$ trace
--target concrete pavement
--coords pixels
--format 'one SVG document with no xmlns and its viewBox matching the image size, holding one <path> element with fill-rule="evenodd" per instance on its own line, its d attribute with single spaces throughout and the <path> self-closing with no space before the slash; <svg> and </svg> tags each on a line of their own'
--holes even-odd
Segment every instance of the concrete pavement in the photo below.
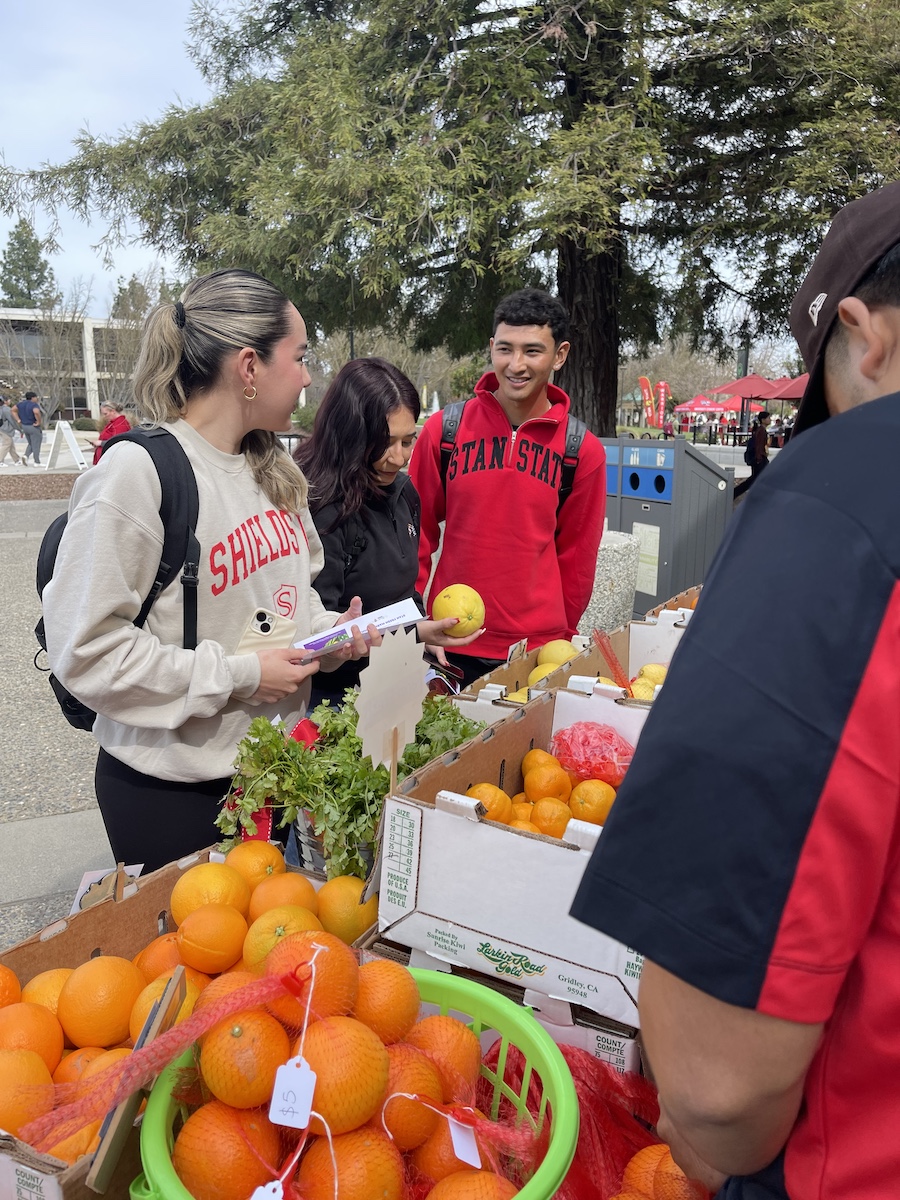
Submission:
<svg viewBox="0 0 900 1200">
<path fill-rule="evenodd" d="M 71 728 L 62 716 L 45 676 L 32 665 L 38 647 L 32 630 L 41 612 L 35 587 L 35 568 L 38 548 L 47 524 L 66 507 L 66 501 L 4 501 L 0 506 L 0 728 L 0 949 L 5 949 L 68 912 L 77 885 L 85 871 L 115 866 L 92 788 L 96 747 L 91 735 Z"/>
</svg>

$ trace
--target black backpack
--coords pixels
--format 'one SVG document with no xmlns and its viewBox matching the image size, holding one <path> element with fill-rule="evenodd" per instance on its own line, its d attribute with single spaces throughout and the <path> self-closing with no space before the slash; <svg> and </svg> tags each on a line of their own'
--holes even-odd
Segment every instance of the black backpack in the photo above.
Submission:
<svg viewBox="0 0 900 1200">
<path fill-rule="evenodd" d="M 573 488 L 580 449 L 588 428 L 584 422 L 570 413 L 567 418 L 566 445 L 561 475 L 561 481 L 558 495 L 557 516 Z M 446 492 L 446 478 L 452 454 L 465 406 L 468 401 L 453 401 L 442 410 L 442 421 L 440 451 L 440 475 L 442 486 Z"/>
<path fill-rule="evenodd" d="M 200 547 L 195 532 L 199 509 L 199 497 L 193 469 L 177 438 L 161 427 L 148 430 L 136 429 L 109 439 L 102 451 L 119 442 L 130 441 L 142 446 L 153 460 L 161 483 L 160 515 L 164 530 L 164 543 L 154 583 L 133 623 L 139 628 L 143 626 L 155 600 L 180 572 L 184 603 L 184 623 L 183 646 L 189 650 L 197 647 L 197 590 L 199 582 Z M 40 597 L 52 576 L 59 547 L 69 516 L 64 512 L 48 526 L 39 549 L 36 572 L 37 591 Z M 96 714 L 72 695 L 53 674 L 49 672 L 49 681 L 64 715 L 73 728 L 92 730 Z M 44 671 L 49 670 L 38 666 L 38 655 L 47 649 L 44 622 L 41 617 L 34 630 L 40 647 L 35 656 L 35 666 Z"/>
</svg>

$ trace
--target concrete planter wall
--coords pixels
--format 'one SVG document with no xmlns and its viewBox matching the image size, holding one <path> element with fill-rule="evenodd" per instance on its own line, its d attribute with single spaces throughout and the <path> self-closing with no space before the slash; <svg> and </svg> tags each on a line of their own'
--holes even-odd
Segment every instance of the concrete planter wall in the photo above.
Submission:
<svg viewBox="0 0 900 1200">
<path fill-rule="evenodd" d="M 603 535 L 597 561 L 594 587 L 591 599 L 579 625 L 579 633 L 587 635 L 595 628 L 609 632 L 622 626 L 632 619 L 639 563 L 639 540 L 631 534 L 607 530 Z"/>
</svg>

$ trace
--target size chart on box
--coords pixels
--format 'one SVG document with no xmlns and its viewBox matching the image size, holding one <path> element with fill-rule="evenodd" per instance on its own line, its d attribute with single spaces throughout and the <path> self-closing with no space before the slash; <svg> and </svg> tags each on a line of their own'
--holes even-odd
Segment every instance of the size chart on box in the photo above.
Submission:
<svg viewBox="0 0 900 1200">
<path fill-rule="evenodd" d="M 389 802 L 383 842 L 384 849 L 379 906 L 380 917 L 386 916 L 387 912 L 404 913 L 415 909 L 416 899 L 416 886 L 421 825 L 421 814 L 416 810 Z"/>
</svg>

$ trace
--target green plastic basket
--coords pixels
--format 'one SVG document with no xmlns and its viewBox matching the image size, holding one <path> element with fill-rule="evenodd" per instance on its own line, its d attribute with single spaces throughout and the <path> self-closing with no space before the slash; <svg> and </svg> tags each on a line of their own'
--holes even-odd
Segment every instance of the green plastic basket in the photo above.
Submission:
<svg viewBox="0 0 900 1200">
<path fill-rule="evenodd" d="M 551 1200 L 568 1171 L 574 1155 L 579 1129 L 579 1108 L 573 1081 L 565 1060 L 550 1036 L 532 1016 L 531 1011 L 482 985 L 445 973 L 412 969 L 423 1002 L 464 1019 L 477 1035 L 493 1030 L 502 1038 L 496 1073 L 482 1066 L 482 1073 L 494 1087 L 493 1111 L 488 1115 L 495 1116 L 502 1096 L 514 1105 L 521 1119 L 538 1129 L 544 1120 L 551 1121 L 549 1145 L 541 1166 L 518 1193 L 519 1200 Z M 190 1050 L 161 1074 L 150 1094 L 143 1119 L 140 1143 L 143 1172 L 130 1187 L 131 1200 L 192 1200 L 189 1192 L 183 1187 L 170 1161 L 179 1106 L 171 1096 L 177 1070 L 194 1062 Z M 520 1049 L 527 1063 L 521 1092 L 513 1091 L 502 1079 L 510 1045 Z M 535 1119 L 527 1110 L 525 1102 L 533 1074 L 537 1075 L 543 1088 L 540 1109 Z"/>
</svg>

